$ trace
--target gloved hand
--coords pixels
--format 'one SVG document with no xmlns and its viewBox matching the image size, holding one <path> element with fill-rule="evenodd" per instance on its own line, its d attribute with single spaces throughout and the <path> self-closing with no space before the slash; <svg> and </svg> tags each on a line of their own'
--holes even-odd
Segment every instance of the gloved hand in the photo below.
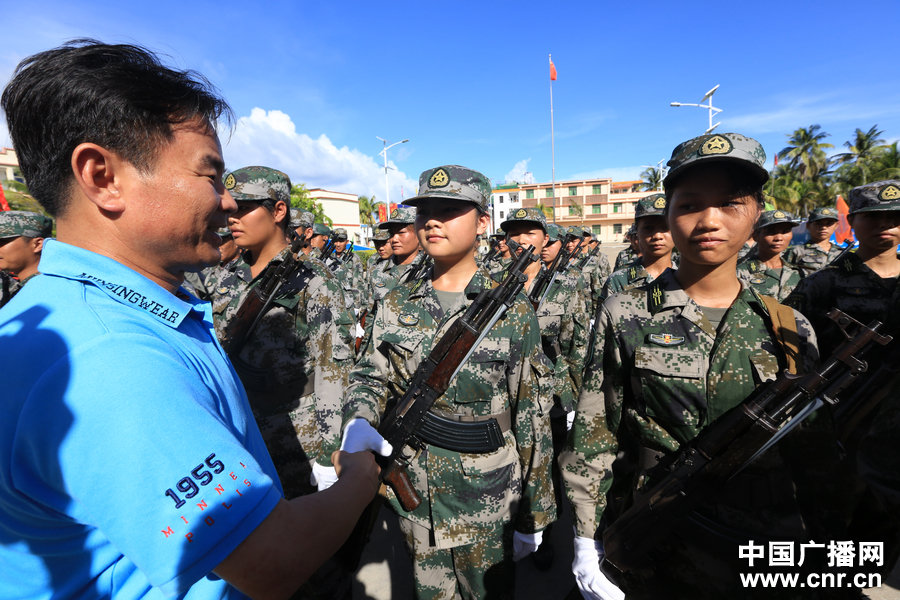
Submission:
<svg viewBox="0 0 900 600">
<path fill-rule="evenodd" d="M 575 419 L 576 413 L 574 410 L 567 412 L 566 417 L 566 423 L 567 431 L 571 431 Z"/>
<path fill-rule="evenodd" d="M 311 484 L 317 486 L 317 490 L 320 491 L 327 489 L 338 480 L 338 476 L 334 467 L 330 467 L 322 466 L 315 462 L 313 462 L 310 478 Z"/>
<path fill-rule="evenodd" d="M 513 560 L 518 561 L 536 551 L 542 542 L 543 531 L 539 531 L 531 534 L 521 533 L 514 530 L 513 539 Z"/>
<path fill-rule="evenodd" d="M 348 423 L 344 430 L 341 446 L 341 450 L 347 452 L 354 452 L 370 450 L 375 452 L 383 456 L 389 456 L 393 449 L 391 445 L 380 435 L 376 429 L 364 419 L 360 418 L 355 418 Z"/>
<path fill-rule="evenodd" d="M 585 600 L 624 600 L 625 595 L 615 584 L 611 582 L 601 570 L 600 565 L 604 557 L 602 543 L 593 539 L 576 536 L 574 540 L 574 553 L 573 570 L 579 590 Z"/>
</svg>

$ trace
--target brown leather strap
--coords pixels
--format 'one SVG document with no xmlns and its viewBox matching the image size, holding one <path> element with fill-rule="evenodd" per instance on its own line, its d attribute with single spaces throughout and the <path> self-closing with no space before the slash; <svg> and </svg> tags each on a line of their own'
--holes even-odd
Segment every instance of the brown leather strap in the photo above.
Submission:
<svg viewBox="0 0 900 600">
<path fill-rule="evenodd" d="M 788 371 L 793 374 L 798 373 L 798 367 L 802 367 L 801 358 L 799 347 L 800 340 L 795 316 L 791 308 L 779 303 L 776 299 L 768 296 L 759 295 L 769 314 L 775 335 L 776 340 L 783 350 L 786 356 Z"/>
</svg>

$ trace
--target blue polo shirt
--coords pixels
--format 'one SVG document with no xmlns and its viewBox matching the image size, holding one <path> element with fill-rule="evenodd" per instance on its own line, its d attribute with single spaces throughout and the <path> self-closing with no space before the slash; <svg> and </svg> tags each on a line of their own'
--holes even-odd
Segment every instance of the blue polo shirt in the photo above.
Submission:
<svg viewBox="0 0 900 600">
<path fill-rule="evenodd" d="M 189 598 L 226 598 L 241 594 L 209 573 L 266 518 L 282 496 L 276 472 L 251 413 L 244 390 L 215 338 L 209 304 L 179 292 L 183 299 L 112 259 L 53 240 L 46 240 L 38 274 L 0 313 L 0 598 L 149 598 L 185 594 Z"/>
</svg>

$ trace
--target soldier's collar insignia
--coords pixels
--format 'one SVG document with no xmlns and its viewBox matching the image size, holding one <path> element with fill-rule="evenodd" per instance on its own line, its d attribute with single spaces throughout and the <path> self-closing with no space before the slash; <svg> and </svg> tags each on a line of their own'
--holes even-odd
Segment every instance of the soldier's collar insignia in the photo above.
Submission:
<svg viewBox="0 0 900 600">
<path fill-rule="evenodd" d="M 663 197 L 659 197 L 661 198 L 657 198 L 654 202 L 654 208 L 659 209 L 664 209 L 666 204 L 666 199 Z"/>
<path fill-rule="evenodd" d="M 400 215 L 400 210 L 395 208 L 391 213 L 390 216 L 390 218 L 394 219 L 399 217 Z"/>
<path fill-rule="evenodd" d="M 224 181 L 224 187 L 228 190 L 232 190 L 235 186 L 236 182 L 233 174 L 229 173 Z"/>
<path fill-rule="evenodd" d="M 648 293 L 648 307 L 651 313 L 655 313 L 662 305 L 665 299 L 665 295 L 660 284 L 658 283 L 650 286 Z"/>
<path fill-rule="evenodd" d="M 649 334 L 647 338 L 649 342 L 662 346 L 668 347 L 682 345 L 685 341 L 685 336 L 675 336 L 671 334 L 665 333 L 663 334 Z"/>
<path fill-rule="evenodd" d="M 766 280 L 765 276 L 761 275 L 756 275 L 750 279 L 750 282 L 757 285 L 762 284 L 766 282 Z"/>
<path fill-rule="evenodd" d="M 720 135 L 714 135 L 706 140 L 701 146 L 698 153 L 701 156 L 727 154 L 731 152 L 733 148 L 731 141 Z"/>
<path fill-rule="evenodd" d="M 637 275 L 637 271 L 636 267 L 632 266 L 629 270 L 629 278 L 633 280 L 634 279 L 635 279 Z"/>
<path fill-rule="evenodd" d="M 438 168 L 432 175 L 429 180 L 429 186 L 435 188 L 445 187 L 449 184 L 450 180 L 448 173 L 442 168 Z"/>
<path fill-rule="evenodd" d="M 524 209 L 520 209 L 515 213 L 514 218 L 515 218 L 519 219 L 524 218 L 527 216 L 527 211 Z"/>
<path fill-rule="evenodd" d="M 896 200 L 900 199 L 900 188 L 893 184 L 890 184 L 885 186 L 879 191 L 878 198 L 883 201 L 889 201 Z"/>
<path fill-rule="evenodd" d="M 409 326 L 413 326 L 417 324 L 419 320 L 415 315 L 409 314 L 403 314 L 398 317 L 399 322 L 404 325 Z"/>
</svg>

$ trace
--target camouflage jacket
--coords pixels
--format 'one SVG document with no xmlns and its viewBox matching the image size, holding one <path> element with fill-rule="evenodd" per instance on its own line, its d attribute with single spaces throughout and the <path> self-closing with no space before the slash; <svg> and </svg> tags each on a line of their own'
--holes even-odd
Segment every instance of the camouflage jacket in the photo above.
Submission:
<svg viewBox="0 0 900 600">
<path fill-rule="evenodd" d="M 344 254 L 338 255 L 335 251 L 326 259 L 325 264 L 336 276 L 342 288 L 345 302 L 347 309 L 362 309 L 367 299 L 367 277 L 360 258 L 355 252 L 345 249 Z"/>
<path fill-rule="evenodd" d="M 738 263 L 737 268 L 738 277 L 750 284 L 758 293 L 775 298 L 782 303 L 800 282 L 802 277 L 798 269 L 786 260 L 782 260 L 782 268 L 778 269 L 767 268 L 756 256 L 752 250 L 750 255 Z"/>
<path fill-rule="evenodd" d="M 618 253 L 613 269 L 617 271 L 628 266 L 635 261 L 637 257 L 631 247 L 626 247 Z"/>
<path fill-rule="evenodd" d="M 11 300 L 21 287 L 20 282 L 11 275 L 3 271 L 0 271 L 0 307 L 1 307 Z"/>
<path fill-rule="evenodd" d="M 432 530 L 437 548 L 448 548 L 472 543 L 483 533 L 505 523 L 524 533 L 542 530 L 556 518 L 551 474 L 552 448 L 549 414 L 552 390 L 551 367 L 541 351 L 538 323 L 530 304 L 521 293 L 503 317 L 497 322 L 432 409 L 438 412 L 485 417 L 509 413 L 511 429 L 504 432 L 505 445 L 493 453 L 477 454 L 460 453 L 429 445 L 412 459 L 408 471 L 412 484 L 424 502 L 412 512 L 405 513 L 389 490 L 388 497 L 399 515 Z M 448 327 L 464 312 L 480 291 L 492 284 L 487 272 L 480 268 L 464 291 L 466 300 L 445 315 L 428 276 L 393 288 L 375 307 L 372 329 L 351 374 L 343 421 L 361 416 L 377 427 L 389 400 L 402 397 L 413 373 Z"/>
<path fill-rule="evenodd" d="M 883 279 L 871 269 L 854 253 L 847 253 L 834 263 L 802 280 L 784 303 L 808 316 L 817 334 L 822 355 L 827 357 L 844 338 L 841 330 L 826 316 L 830 309 L 837 308 L 866 325 L 875 320 L 882 321 L 895 336 L 900 330 L 900 286 L 895 279 Z"/>
<path fill-rule="evenodd" d="M 823 268 L 835 260 L 843 251 L 842 247 L 831 243 L 829 250 L 826 252 L 817 243 L 807 242 L 806 244 L 789 246 L 782 255 L 782 259 L 790 263 L 800 271 L 801 277 L 806 277 L 815 272 Z"/>
<path fill-rule="evenodd" d="M 581 283 L 577 277 L 561 273 L 552 284 L 543 303 L 539 307 L 536 312 L 540 328 L 541 340 L 544 353 L 554 365 L 554 375 L 556 382 L 556 390 L 555 394 L 561 408 L 567 412 L 574 410 L 578 392 L 580 391 L 586 356 L 590 317 L 584 291 Z"/>
<path fill-rule="evenodd" d="M 369 296 L 371 300 L 368 309 L 376 302 L 384 298 L 391 289 L 400 283 L 405 283 L 422 275 L 427 270 L 430 260 L 426 253 L 420 250 L 411 263 L 396 265 L 392 259 L 385 260 L 369 272 L 368 282 L 370 291 Z"/>
<path fill-rule="evenodd" d="M 613 272 L 606 281 L 601 293 L 601 301 L 616 293 L 644 285 L 653 281 L 653 279 L 645 269 L 640 258 L 637 258 L 629 265 Z"/>
<path fill-rule="evenodd" d="M 580 257 L 576 257 L 573 261 L 567 272 L 571 272 L 580 273 L 582 282 L 587 294 L 590 299 L 590 314 L 594 315 L 599 306 L 602 301 L 601 296 L 604 285 L 611 272 L 608 259 L 601 253 L 588 261 L 583 268 L 579 270 L 577 266 L 580 261 Z"/>
<path fill-rule="evenodd" d="M 484 268 L 488 270 L 492 277 L 500 273 L 504 273 L 509 267 L 512 261 L 512 259 L 501 258 L 498 254 L 494 259 L 485 263 Z"/>
<path fill-rule="evenodd" d="M 603 303 L 595 331 L 594 353 L 589 362 L 578 403 L 570 447 L 560 458 L 566 491 L 574 507 L 577 536 L 593 538 L 607 509 L 607 491 L 612 502 L 606 518 L 609 522 L 630 504 L 632 495 L 645 486 L 646 455 L 668 455 L 725 412 L 745 399 L 759 383 L 773 379 L 786 364 L 783 350 L 771 339 L 769 316 L 757 293 L 742 282 L 742 290 L 716 330 L 699 306 L 683 290 L 670 269 L 652 283 L 611 296 Z M 793 486 L 778 452 L 768 452 L 742 473 L 748 482 L 762 473 L 769 487 L 768 495 L 793 508 Z M 755 513 L 765 507 L 730 506 L 712 519 L 740 531 L 758 531 Z M 796 313 L 802 363 L 812 367 L 817 357 L 814 332 L 805 318 Z M 802 532 L 802 521 L 789 509 L 787 516 L 778 514 L 785 540 Z M 746 492 L 743 479 L 735 485 Z M 719 503 L 729 504 L 727 495 Z"/>
<path fill-rule="evenodd" d="M 299 494 L 290 492 L 308 485 L 311 460 L 327 467 L 331 465 L 330 454 L 339 447 L 341 424 L 341 401 L 354 360 L 349 328 L 352 321 L 345 307 L 340 286 L 333 274 L 301 253 L 299 257 L 305 267 L 295 279 L 287 283 L 236 356 L 230 357 L 246 389 L 255 417 L 281 477 L 287 498 Z M 227 325 L 234 316 L 247 294 L 259 281 L 265 270 L 253 280 L 248 263 L 241 260 L 226 271 L 228 275 L 218 279 L 212 306 L 217 335 L 222 340 Z M 285 247 L 266 267 L 282 262 L 291 249 Z"/>
</svg>

